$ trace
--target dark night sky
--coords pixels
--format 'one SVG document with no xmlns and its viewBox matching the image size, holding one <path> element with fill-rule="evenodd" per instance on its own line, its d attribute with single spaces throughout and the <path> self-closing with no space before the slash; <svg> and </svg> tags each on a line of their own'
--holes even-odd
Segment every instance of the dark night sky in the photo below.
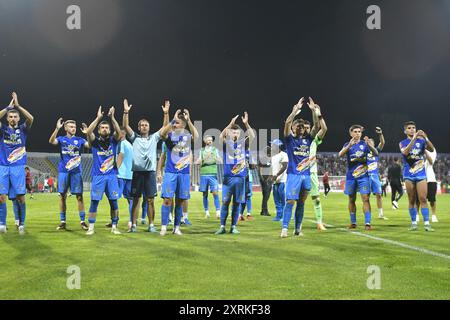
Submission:
<svg viewBox="0 0 450 320">
<path fill-rule="evenodd" d="M 253 128 L 279 128 L 300 96 L 313 96 L 322 109 L 330 130 L 321 151 L 337 151 L 348 138 L 347 129 L 353 123 L 363 124 L 373 136 L 373 128 L 378 125 L 384 128 L 387 140 L 386 151 L 398 151 L 397 142 L 402 139 L 402 122 L 411 119 L 427 132 L 439 151 L 450 152 L 450 145 L 445 141 L 450 136 L 448 103 L 450 96 L 450 1 L 414 1 L 410 0 L 368 1 L 359 0 L 335 1 L 189 0 L 83 0 L 0 0 L 0 100 L 5 106 L 10 100 L 10 91 L 17 90 L 22 103 L 35 115 L 35 125 L 27 147 L 31 151 L 57 151 L 46 142 L 58 117 L 73 118 L 79 121 L 92 121 L 97 107 L 115 105 L 122 111 L 122 99 L 127 96 L 134 107 L 131 117 L 135 125 L 141 115 L 150 119 L 154 129 L 160 126 L 162 119 L 160 107 L 163 99 L 170 98 L 173 107 L 190 106 L 192 119 L 204 121 L 203 127 L 223 128 L 232 116 L 247 109 Z M 66 7 L 77 3 L 82 9 L 82 30 L 70 31 L 66 29 Z M 371 3 L 381 6 L 382 30 L 372 32 L 366 28 L 366 9 Z M 305 112 L 310 119 L 309 109 Z"/>
</svg>

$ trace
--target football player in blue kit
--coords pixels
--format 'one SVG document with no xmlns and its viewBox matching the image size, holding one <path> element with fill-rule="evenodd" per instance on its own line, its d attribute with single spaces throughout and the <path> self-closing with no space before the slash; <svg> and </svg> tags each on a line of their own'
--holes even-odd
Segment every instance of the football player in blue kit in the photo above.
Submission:
<svg viewBox="0 0 450 320">
<path fill-rule="evenodd" d="M 365 218 L 365 230 L 372 230 L 371 223 L 371 209 L 369 197 L 370 195 L 370 181 L 368 171 L 368 156 L 370 152 L 374 156 L 378 156 L 378 151 L 368 137 L 365 137 L 365 141 L 361 140 L 362 134 L 364 128 L 359 125 L 352 125 L 349 130 L 351 138 L 350 142 L 345 143 L 342 149 L 339 153 L 339 157 L 347 156 L 347 166 L 348 166 L 344 193 L 348 196 L 349 200 L 348 208 L 349 208 L 351 224 L 350 223 L 349 229 L 354 229 L 357 227 L 356 210 L 356 195 L 359 191 L 363 204 L 363 210 Z"/>
<path fill-rule="evenodd" d="M 222 191 L 221 226 L 215 234 L 226 234 L 225 226 L 229 211 L 229 207 L 232 201 L 232 220 L 230 233 L 235 234 L 239 234 L 237 226 L 240 213 L 241 205 L 246 202 L 246 193 L 245 186 L 248 169 L 246 162 L 246 153 L 255 137 L 255 133 L 249 123 L 248 114 L 246 111 L 241 119 L 246 129 L 245 135 L 241 134 L 242 129 L 235 123 L 239 115 L 234 117 L 226 128 L 220 133 L 220 142 L 223 143 L 223 155 L 224 177 Z"/>
<path fill-rule="evenodd" d="M 284 143 L 288 157 L 287 179 L 285 188 L 286 196 L 286 203 L 283 212 L 283 216 L 281 238 L 287 238 L 289 225 L 292 215 L 294 205 L 296 204 L 295 215 L 295 223 L 294 236 L 303 236 L 301 231 L 304 212 L 304 206 L 311 187 L 310 166 L 312 162 L 310 155 L 311 145 L 317 132 L 318 131 L 314 130 L 314 136 L 305 131 L 304 120 L 295 118 L 301 111 L 304 100 L 303 96 L 293 108 L 291 113 L 285 121 L 284 132 Z M 312 112 L 317 112 L 318 118 L 321 121 L 320 109 L 314 108 L 314 103 L 310 97 L 309 105 Z"/>
<path fill-rule="evenodd" d="M 89 211 L 89 229 L 86 234 L 92 236 L 95 232 L 95 227 L 98 205 L 104 194 L 105 193 L 109 201 L 111 210 L 112 224 L 111 232 L 114 234 L 121 234 L 117 227 L 119 218 L 118 201 L 120 194 L 118 179 L 118 172 L 116 164 L 117 145 L 120 139 L 121 129 L 114 115 L 115 111 L 114 107 L 110 108 L 108 113 L 114 129 L 114 133 L 111 133 L 111 125 L 107 120 L 102 120 L 104 115 L 102 111 L 102 107 L 99 107 L 96 118 L 89 126 L 86 131 L 87 140 L 92 150 L 93 159 L 91 193 L 91 203 Z M 97 127 L 98 137 L 93 133 Z"/>
<path fill-rule="evenodd" d="M 12 195 L 16 202 L 16 209 L 18 209 L 18 231 L 22 236 L 25 232 L 26 206 L 25 202 L 26 188 L 26 179 L 25 168 L 27 160 L 26 146 L 27 136 L 35 118 L 24 108 L 19 103 L 17 94 L 13 91 L 11 103 L 7 107 L 0 111 L 0 119 L 6 116 L 6 120 L 7 124 L 0 123 L 0 233 L 6 233 L 6 220 L 7 216 L 6 195 Z M 24 115 L 25 121 L 20 124 L 20 115 Z"/>
<path fill-rule="evenodd" d="M 59 118 L 56 124 L 56 127 L 49 139 L 49 143 L 53 145 L 58 145 L 60 150 L 60 161 L 58 167 L 58 192 L 60 195 L 59 207 L 60 205 L 60 223 L 56 230 L 66 230 L 66 211 L 67 207 L 66 202 L 68 189 L 70 189 L 71 194 L 76 195 L 81 227 L 84 231 L 89 229 L 85 221 L 85 209 L 83 199 L 83 185 L 81 159 L 81 153 L 85 147 L 89 147 L 88 143 L 85 139 L 75 135 L 77 129 L 75 120 L 68 120 L 64 122 L 62 118 Z M 66 133 L 64 136 L 57 136 L 58 132 L 63 126 Z"/>
<path fill-rule="evenodd" d="M 190 198 L 190 177 L 191 149 L 192 139 L 198 139 L 199 135 L 191 120 L 189 111 L 185 109 L 182 111 L 178 109 L 171 123 L 172 129 L 165 140 L 167 151 L 167 157 L 165 171 L 162 183 L 162 192 L 161 196 L 163 200 L 161 215 L 162 215 L 162 223 L 160 235 L 165 236 L 167 232 L 167 226 L 169 222 L 169 217 L 172 210 L 173 202 L 172 198 L 175 197 L 175 207 L 174 228 L 173 233 L 177 235 L 182 235 L 180 228 L 183 211 L 183 207 Z M 187 125 L 190 132 L 185 129 Z"/>
<path fill-rule="evenodd" d="M 409 201 L 409 211 L 412 223 L 410 230 L 412 231 L 416 231 L 418 227 L 417 226 L 416 217 L 418 213 L 417 210 L 416 199 L 420 203 L 421 211 L 423 217 L 425 229 L 427 231 L 435 231 L 430 227 L 429 210 L 427 200 L 427 179 L 425 165 L 426 158 L 425 155 L 425 150 L 432 152 L 434 151 L 434 146 L 424 131 L 416 129 L 416 123 L 409 121 L 404 124 L 404 132 L 407 136 L 406 139 L 402 140 L 399 145 L 403 159 L 403 173 Z"/>
</svg>

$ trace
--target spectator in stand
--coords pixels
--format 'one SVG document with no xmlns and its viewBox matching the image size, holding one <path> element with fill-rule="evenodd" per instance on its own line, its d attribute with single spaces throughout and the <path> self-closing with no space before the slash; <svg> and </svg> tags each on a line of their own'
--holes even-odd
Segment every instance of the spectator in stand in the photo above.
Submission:
<svg viewBox="0 0 450 320">
<path fill-rule="evenodd" d="M 326 198 L 331 189 L 329 183 L 329 174 L 327 170 L 324 174 L 322 179 L 324 187 L 324 195 Z"/>
</svg>

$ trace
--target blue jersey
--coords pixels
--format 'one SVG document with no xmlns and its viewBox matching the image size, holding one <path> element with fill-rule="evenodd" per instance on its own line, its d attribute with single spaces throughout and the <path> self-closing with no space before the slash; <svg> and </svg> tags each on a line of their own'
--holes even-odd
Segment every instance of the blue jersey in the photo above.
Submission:
<svg viewBox="0 0 450 320">
<path fill-rule="evenodd" d="M 426 176 L 425 163 L 425 155 L 426 142 L 424 139 L 418 138 L 407 156 L 402 154 L 403 162 L 403 167 L 404 173 L 403 171 L 404 178 L 419 176 Z M 411 141 L 409 138 L 408 138 L 400 142 L 400 148 L 402 149 L 407 147 Z"/>
<path fill-rule="evenodd" d="M 83 149 L 86 142 L 84 138 L 74 136 L 70 138 L 67 136 L 60 136 L 56 138 L 58 142 L 60 149 L 60 160 L 58 168 L 58 172 L 66 173 L 69 172 L 77 173 L 81 172 L 81 153 Z"/>
<path fill-rule="evenodd" d="M 310 153 L 311 144 L 314 139 L 310 135 L 298 137 L 294 137 L 292 134 L 284 138 L 285 146 L 289 161 L 287 170 L 287 174 L 304 175 L 310 176 L 310 168 L 311 164 Z"/>
<path fill-rule="evenodd" d="M 189 133 L 184 133 L 178 134 L 174 132 L 170 132 L 166 141 L 165 142 L 167 148 L 165 172 L 174 173 L 190 174 L 190 163 L 191 145 L 192 135 Z"/>
<path fill-rule="evenodd" d="M 348 167 L 346 176 L 347 180 L 351 180 L 360 178 L 364 177 L 368 177 L 368 154 L 370 153 L 370 149 L 364 141 L 361 141 L 351 146 L 347 153 L 347 163 Z M 344 148 L 347 147 L 349 143 L 348 142 L 344 144 Z"/>
<path fill-rule="evenodd" d="M 378 156 L 374 156 L 371 151 L 370 151 L 368 155 L 367 156 L 367 161 L 368 171 L 369 175 L 379 175 L 379 169 L 378 165 L 379 161 L 379 157 Z M 382 152 L 381 151 L 378 147 L 376 148 L 378 152 Z"/>
<path fill-rule="evenodd" d="M 4 124 L 1 125 L 0 130 L 0 166 L 16 166 L 25 165 L 27 161 L 26 154 L 26 148 L 25 148 L 28 131 L 26 123 L 24 123 L 15 128 L 12 128 Z"/>
<path fill-rule="evenodd" d="M 246 163 L 246 151 L 248 148 L 247 141 L 246 138 L 235 141 L 227 138 L 224 142 L 223 146 L 224 164 L 223 162 L 224 170 L 224 177 L 246 177 L 248 174 L 248 169 Z"/>
<path fill-rule="evenodd" d="M 93 165 L 92 170 L 92 176 L 107 175 L 118 175 L 115 158 L 117 151 L 117 146 L 118 142 L 111 136 L 106 140 L 96 137 L 92 144 Z"/>
</svg>

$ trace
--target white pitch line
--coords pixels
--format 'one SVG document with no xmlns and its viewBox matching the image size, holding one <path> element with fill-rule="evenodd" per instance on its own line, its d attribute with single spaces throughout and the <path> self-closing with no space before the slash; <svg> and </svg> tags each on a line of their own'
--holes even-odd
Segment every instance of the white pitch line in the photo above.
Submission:
<svg viewBox="0 0 450 320">
<path fill-rule="evenodd" d="M 344 231 L 355 235 L 365 237 L 370 239 L 379 241 L 397 246 L 415 251 L 426 254 L 450 260 L 450 256 L 445 254 L 436 252 L 426 249 L 410 245 L 396 241 L 370 235 L 359 232 L 353 231 L 343 228 L 337 228 L 336 230 Z M 324 224 L 327 227 L 334 228 L 334 225 Z M 316 223 L 316 221 L 312 220 L 306 220 L 311 222 Z"/>
</svg>

